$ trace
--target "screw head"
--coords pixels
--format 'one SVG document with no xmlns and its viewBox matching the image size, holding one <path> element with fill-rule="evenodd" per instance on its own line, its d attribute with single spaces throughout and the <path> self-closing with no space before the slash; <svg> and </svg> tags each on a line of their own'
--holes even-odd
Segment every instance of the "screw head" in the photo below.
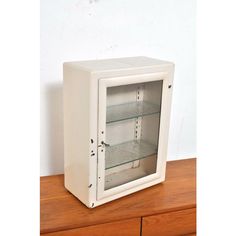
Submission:
<svg viewBox="0 0 236 236">
<path fill-rule="evenodd" d="M 169 85 L 168 88 L 170 89 L 172 86 L 173 85 Z"/>
</svg>

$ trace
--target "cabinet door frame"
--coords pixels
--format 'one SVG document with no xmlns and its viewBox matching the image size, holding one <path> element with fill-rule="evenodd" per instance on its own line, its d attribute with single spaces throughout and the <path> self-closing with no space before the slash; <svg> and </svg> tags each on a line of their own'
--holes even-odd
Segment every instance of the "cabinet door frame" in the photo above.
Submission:
<svg viewBox="0 0 236 236">
<path fill-rule="evenodd" d="M 156 73 L 142 74 L 126 76 L 105 78 L 100 78 L 98 85 L 98 146 L 97 153 L 98 151 L 97 159 L 98 157 L 97 172 L 97 201 L 113 195 L 119 194 L 120 197 L 126 195 L 126 192 L 133 188 L 142 189 L 142 185 L 147 183 L 159 179 L 164 178 L 165 172 L 166 153 L 168 132 L 169 122 L 168 115 L 169 117 L 170 103 L 170 97 L 168 89 L 170 76 L 169 76 L 168 72 L 158 72 Z M 163 81 L 162 93 L 161 106 L 161 113 L 159 133 L 158 149 L 157 166 L 156 173 L 147 176 L 107 190 L 105 190 L 105 148 L 102 142 L 106 142 L 106 109 L 107 87 L 111 87 L 132 84 L 148 82 L 157 81 L 161 80 Z"/>
</svg>

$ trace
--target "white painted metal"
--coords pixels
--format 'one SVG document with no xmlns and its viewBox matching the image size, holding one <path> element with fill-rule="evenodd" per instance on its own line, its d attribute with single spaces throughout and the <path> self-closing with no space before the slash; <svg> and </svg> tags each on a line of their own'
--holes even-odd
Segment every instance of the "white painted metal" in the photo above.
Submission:
<svg viewBox="0 0 236 236">
<path fill-rule="evenodd" d="M 168 133 L 169 125 L 171 99 L 172 89 L 168 86 L 173 84 L 173 72 L 174 68 L 173 63 L 158 60 L 145 57 L 135 57 L 131 58 L 123 58 L 103 60 L 64 63 L 64 133 L 65 151 L 64 155 L 65 161 L 65 187 L 86 205 L 91 208 L 161 182 L 165 180 L 165 170 L 167 154 Z M 119 182 L 119 170 L 127 171 L 127 178 L 132 178 L 132 174 L 141 173 L 139 162 L 146 165 L 152 166 L 154 159 L 146 158 L 148 161 L 141 160 L 137 162 L 125 164 L 124 167 L 119 166 L 113 169 L 105 172 L 105 147 L 101 144 L 102 140 L 117 143 L 124 137 L 118 137 L 114 140 L 106 136 L 106 132 L 109 133 L 115 132 L 111 125 L 106 131 L 106 104 L 117 104 L 115 95 L 108 102 L 106 98 L 107 94 L 106 88 L 115 86 L 147 82 L 163 80 L 163 84 L 161 104 L 161 111 L 158 150 L 157 166 L 156 173 L 144 177 L 106 190 L 104 185 L 105 175 L 112 176 Z M 138 119 L 140 126 L 145 124 L 145 119 Z M 124 99 L 133 99 L 132 94 Z M 153 132 L 150 137 L 157 135 Z M 142 94 L 142 96 L 150 96 L 148 95 Z M 135 124 L 130 122 L 130 126 Z M 149 136 L 145 133 L 141 135 Z"/>
</svg>

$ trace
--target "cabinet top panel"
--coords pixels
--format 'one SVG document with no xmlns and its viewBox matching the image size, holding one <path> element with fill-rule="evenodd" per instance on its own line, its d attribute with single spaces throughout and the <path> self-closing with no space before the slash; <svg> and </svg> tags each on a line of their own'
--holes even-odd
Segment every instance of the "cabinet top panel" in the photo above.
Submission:
<svg viewBox="0 0 236 236">
<path fill-rule="evenodd" d="M 138 57 L 133 57 L 119 58 L 107 59 L 99 60 L 81 61 L 77 61 L 67 62 L 63 63 L 66 65 L 70 65 L 74 67 L 78 67 L 78 69 L 82 69 L 88 71 L 103 71 L 116 70 L 129 69 L 145 67 L 149 67 L 161 65 L 162 66 L 169 65 L 173 65 L 173 63 L 147 57 L 140 56 Z"/>
</svg>

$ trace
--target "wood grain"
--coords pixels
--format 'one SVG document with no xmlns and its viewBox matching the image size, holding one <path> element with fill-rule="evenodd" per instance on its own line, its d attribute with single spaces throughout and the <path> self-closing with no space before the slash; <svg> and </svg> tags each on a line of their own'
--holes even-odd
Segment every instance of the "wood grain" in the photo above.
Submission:
<svg viewBox="0 0 236 236">
<path fill-rule="evenodd" d="M 196 208 L 191 208 L 193 209 L 190 209 L 178 211 L 166 213 L 161 214 L 147 217 L 144 217 L 142 221 L 142 236 L 154 236 L 158 235 L 165 236 L 189 235 L 190 235 L 195 232 L 196 232 Z"/>
<path fill-rule="evenodd" d="M 45 234 L 41 234 L 41 236 L 92 236 L 115 236 L 113 235 L 120 236 L 140 236 L 140 218 L 135 218 L 133 219 L 127 220 L 109 223 L 92 226 L 91 226 L 69 230 Z"/>
<path fill-rule="evenodd" d="M 68 192 L 69 193 L 64 187 L 64 175 L 56 175 L 52 176 L 46 177 L 41 177 L 40 180 L 40 201 L 48 199 L 64 197 L 68 196 Z"/>
<path fill-rule="evenodd" d="M 93 209 L 89 209 L 85 206 L 76 198 L 71 194 L 65 190 L 63 180 L 63 175 L 44 177 L 41 178 L 41 233 L 53 232 L 106 223 L 114 221 L 117 221 L 153 215 L 161 213 L 187 209 L 196 207 L 196 194 L 195 171 L 196 159 L 186 159 L 188 160 L 172 161 L 167 163 L 166 181 L 164 183 L 148 188 L 95 208 Z"/>
</svg>

